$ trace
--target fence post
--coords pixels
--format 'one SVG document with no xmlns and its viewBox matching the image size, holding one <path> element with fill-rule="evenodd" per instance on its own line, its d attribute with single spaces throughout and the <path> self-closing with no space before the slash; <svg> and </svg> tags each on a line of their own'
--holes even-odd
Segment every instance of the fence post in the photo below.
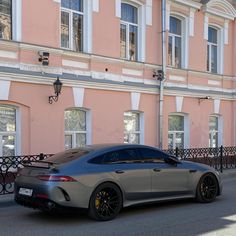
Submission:
<svg viewBox="0 0 236 236">
<path fill-rule="evenodd" d="M 45 154 L 41 153 L 39 155 L 39 160 L 44 160 L 44 155 Z"/>
<path fill-rule="evenodd" d="M 175 151 L 175 155 L 178 159 L 179 150 L 178 147 L 176 147 Z"/>
<path fill-rule="evenodd" d="M 220 150 L 220 172 L 223 173 L 223 145 L 221 145 Z"/>
</svg>

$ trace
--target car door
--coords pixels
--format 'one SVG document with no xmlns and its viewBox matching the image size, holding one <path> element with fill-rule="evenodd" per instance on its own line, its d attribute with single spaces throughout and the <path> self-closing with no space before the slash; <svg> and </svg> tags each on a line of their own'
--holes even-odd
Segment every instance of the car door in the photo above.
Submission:
<svg viewBox="0 0 236 236">
<path fill-rule="evenodd" d="M 142 148 L 140 151 L 143 159 L 144 159 L 153 163 L 151 170 L 152 186 L 152 194 L 154 198 L 162 198 L 190 194 L 190 187 L 189 170 L 184 167 L 181 162 L 173 161 L 170 159 L 168 159 L 168 155 L 165 153 L 155 149 L 146 148 Z"/>
<path fill-rule="evenodd" d="M 104 164 L 106 163 L 108 165 L 112 175 L 120 185 L 124 191 L 125 197 L 128 200 L 141 200 L 146 198 L 151 192 L 151 171 L 150 173 L 151 163 L 145 163 L 141 162 L 139 154 L 135 148 L 128 148 L 124 149 L 107 153 L 104 158 Z"/>
</svg>

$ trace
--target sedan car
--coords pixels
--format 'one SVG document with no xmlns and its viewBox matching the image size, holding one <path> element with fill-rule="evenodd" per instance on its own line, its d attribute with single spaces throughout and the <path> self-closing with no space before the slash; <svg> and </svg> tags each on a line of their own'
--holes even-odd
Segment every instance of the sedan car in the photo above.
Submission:
<svg viewBox="0 0 236 236">
<path fill-rule="evenodd" d="M 113 145 L 109 144 L 105 145 L 93 145 L 75 149 L 71 149 L 54 155 L 42 161 L 33 162 L 30 166 L 27 166 L 20 171 L 15 181 L 15 201 L 20 204 L 29 207 L 38 208 L 44 211 L 52 211 L 58 207 L 87 208 L 90 216 L 94 219 L 103 221 L 115 218 L 123 207 L 137 204 L 187 198 L 195 198 L 200 202 L 208 203 L 214 201 L 217 196 L 221 194 L 222 188 L 219 173 L 209 166 L 186 161 L 181 161 L 174 157 L 156 148 L 142 145 L 122 144 Z"/>
</svg>

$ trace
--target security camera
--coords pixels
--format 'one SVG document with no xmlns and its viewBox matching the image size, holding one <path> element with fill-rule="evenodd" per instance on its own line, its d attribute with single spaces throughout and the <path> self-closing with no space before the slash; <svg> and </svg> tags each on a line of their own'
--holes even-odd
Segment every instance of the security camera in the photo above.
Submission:
<svg viewBox="0 0 236 236">
<path fill-rule="evenodd" d="M 49 65 L 49 57 L 50 53 L 48 52 L 43 51 L 39 51 L 38 53 L 39 57 L 38 61 L 42 63 L 42 65 L 47 66 Z"/>
</svg>

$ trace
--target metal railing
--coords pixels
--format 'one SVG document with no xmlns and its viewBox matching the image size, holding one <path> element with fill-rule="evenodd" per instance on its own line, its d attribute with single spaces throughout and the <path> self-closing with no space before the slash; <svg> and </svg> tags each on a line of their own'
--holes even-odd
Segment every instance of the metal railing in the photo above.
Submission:
<svg viewBox="0 0 236 236">
<path fill-rule="evenodd" d="M 34 155 L 14 156 L 8 156 L 0 157 L 0 195 L 10 194 L 14 193 L 14 181 L 19 170 L 19 169 L 23 168 L 24 164 L 29 164 L 34 161 L 38 160 L 42 160 L 52 155 L 53 154 L 44 154 L 42 153 L 38 155 Z"/>
<path fill-rule="evenodd" d="M 224 147 L 222 146 L 218 148 L 201 148 L 181 149 L 177 148 L 175 149 L 163 150 L 168 153 L 177 157 L 183 160 L 187 160 L 200 163 L 206 164 L 213 167 L 218 170 L 222 172 L 226 169 L 236 168 L 236 147 Z M 42 153 L 38 155 L 12 156 L 4 157 L 0 157 L 0 195 L 11 194 L 14 192 L 14 181 L 19 170 L 19 169 L 23 168 L 24 164 L 29 164 L 34 161 L 38 160 L 42 160 L 47 158 L 53 154 L 42 154 Z"/>
</svg>

